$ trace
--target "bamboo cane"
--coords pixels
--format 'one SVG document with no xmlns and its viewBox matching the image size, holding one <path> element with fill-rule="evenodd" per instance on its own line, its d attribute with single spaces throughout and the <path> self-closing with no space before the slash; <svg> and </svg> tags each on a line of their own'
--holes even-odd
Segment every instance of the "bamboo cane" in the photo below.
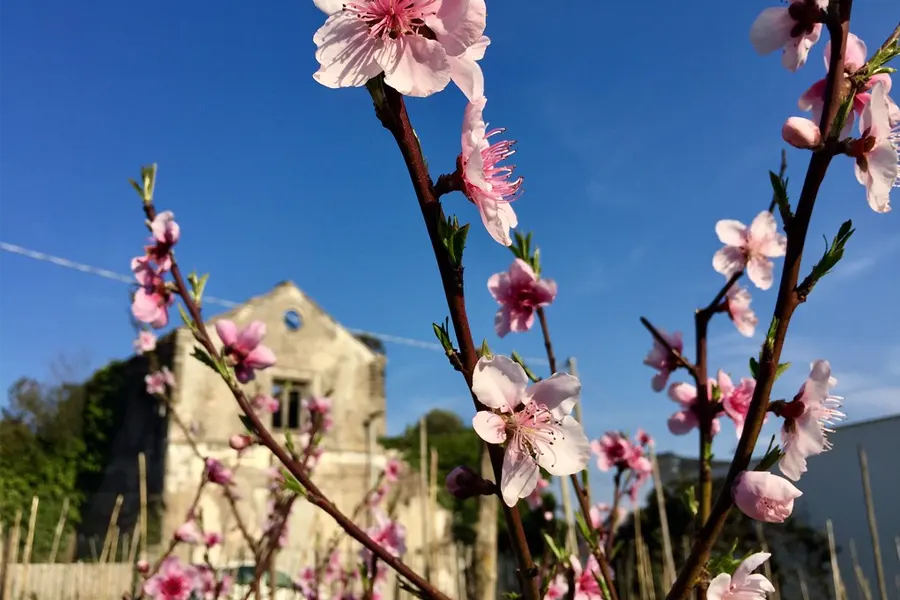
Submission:
<svg viewBox="0 0 900 600">
<path fill-rule="evenodd" d="M 54 534 L 51 550 L 48 561 L 51 564 L 55 562 L 61 538 L 66 522 L 70 501 L 68 497 L 64 498 L 64 499 L 58 522 Z"/>
<path fill-rule="evenodd" d="M 859 463 L 865 501 L 867 519 L 874 558 L 877 581 L 881 600 L 889 600 L 879 538 L 872 493 L 870 483 L 866 451 L 860 446 L 858 446 Z"/>
<path fill-rule="evenodd" d="M 19 589 L 20 596 L 28 593 L 28 583 L 30 572 L 31 553 L 32 553 L 35 529 L 37 515 L 39 503 L 39 497 L 33 495 L 27 537 L 23 557 L 23 565 L 22 582 Z"/>
</svg>

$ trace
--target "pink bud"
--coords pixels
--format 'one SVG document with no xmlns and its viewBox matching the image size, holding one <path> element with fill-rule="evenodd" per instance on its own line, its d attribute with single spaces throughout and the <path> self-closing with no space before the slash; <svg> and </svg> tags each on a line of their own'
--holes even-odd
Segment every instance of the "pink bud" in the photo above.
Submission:
<svg viewBox="0 0 900 600">
<path fill-rule="evenodd" d="M 733 488 L 733 496 L 736 505 L 744 514 L 753 519 L 766 522 L 781 523 L 792 514 L 794 500 L 803 493 L 786 479 L 764 471 L 744 471 L 738 477 Z"/>
<path fill-rule="evenodd" d="M 207 547 L 211 548 L 222 543 L 223 541 L 223 536 L 216 532 L 212 532 L 205 535 L 205 543 Z"/>
<path fill-rule="evenodd" d="M 466 466 L 458 466 L 449 473 L 446 479 L 446 485 L 450 494 L 459 499 L 465 499 L 481 495 L 488 495 L 495 492 L 495 487 L 493 483 L 483 478 L 477 474 L 470 468 Z"/>
<path fill-rule="evenodd" d="M 243 450 L 252 444 L 252 439 L 249 435 L 245 434 L 236 434 L 230 437 L 229 443 L 230 447 L 235 450 L 239 452 Z"/>
<path fill-rule="evenodd" d="M 149 572 L 150 565 L 149 565 L 148 561 L 142 559 L 137 561 L 136 566 L 137 573 L 146 574 Z"/>
<path fill-rule="evenodd" d="M 782 134 L 784 141 L 797 148 L 804 149 L 810 149 L 818 146 L 821 142 L 821 133 L 819 127 L 812 121 L 808 119 L 800 117 L 789 117 L 782 128 Z"/>
</svg>

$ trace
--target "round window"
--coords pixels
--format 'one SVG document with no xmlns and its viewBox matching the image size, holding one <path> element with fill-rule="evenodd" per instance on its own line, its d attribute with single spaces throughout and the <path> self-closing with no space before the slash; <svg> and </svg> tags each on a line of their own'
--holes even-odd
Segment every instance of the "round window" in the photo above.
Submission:
<svg viewBox="0 0 900 600">
<path fill-rule="evenodd" d="M 298 311 L 294 310 L 289 310 L 285 312 L 284 319 L 285 324 L 288 329 L 292 331 L 298 331 L 302 326 L 302 319 Z"/>
</svg>

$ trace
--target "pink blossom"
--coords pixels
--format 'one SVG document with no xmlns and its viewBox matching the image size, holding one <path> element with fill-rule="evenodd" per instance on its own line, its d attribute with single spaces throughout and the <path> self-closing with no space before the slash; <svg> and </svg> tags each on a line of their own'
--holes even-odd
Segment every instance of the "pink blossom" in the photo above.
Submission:
<svg viewBox="0 0 900 600">
<path fill-rule="evenodd" d="M 197 544 L 204 537 L 202 531 L 199 526 L 193 518 L 191 518 L 177 528 L 174 534 L 175 539 L 180 542 L 190 544 Z"/>
<path fill-rule="evenodd" d="M 860 138 L 853 143 L 850 154 L 856 159 L 855 172 L 858 181 L 866 187 L 867 200 L 871 208 L 878 213 L 890 212 L 890 188 L 900 186 L 900 130 L 893 131 L 889 116 L 886 89 L 881 81 L 872 88 L 871 99 L 862 111 L 859 124 Z"/>
<path fill-rule="evenodd" d="M 309 412 L 324 415 L 330 411 L 332 406 L 332 402 L 328 397 L 314 396 L 305 400 L 305 406 Z"/>
<path fill-rule="evenodd" d="M 157 329 L 165 327 L 168 323 L 168 307 L 174 303 L 174 298 L 162 276 L 151 265 L 147 257 L 137 257 L 132 259 L 131 268 L 139 285 L 132 302 L 132 312 L 135 318 L 142 323 L 146 323 Z"/>
<path fill-rule="evenodd" d="M 156 263 L 160 272 L 171 270 L 172 261 L 171 250 L 180 237 L 180 227 L 174 219 L 174 214 L 170 211 L 165 211 L 157 214 L 150 224 L 152 236 L 151 240 L 155 245 L 145 247 L 146 256 Z"/>
<path fill-rule="evenodd" d="M 486 23 L 486 8 L 483 0 L 460 2 L 449 0 L 359 0 L 343 4 L 338 0 L 315 0 L 316 5 L 330 16 L 313 37 L 317 46 L 316 57 L 320 67 L 313 77 L 321 84 L 331 88 L 362 86 L 370 79 L 384 71 L 386 84 L 404 95 L 422 97 L 442 91 L 452 79 L 470 99 L 483 93 L 483 75 L 476 61 L 482 58 L 489 40 L 483 35 Z"/>
<path fill-rule="evenodd" d="M 855 114 L 861 114 L 871 100 L 870 90 L 880 81 L 885 87 L 885 94 L 889 93 L 892 83 L 890 75 L 882 72 L 867 79 L 864 89 L 854 96 L 852 108 L 840 137 L 849 136 Z M 827 78 L 822 78 L 805 91 L 798 101 L 798 105 L 801 110 L 811 111 L 814 123 L 821 123 L 824 106 L 824 96 L 827 85 Z M 844 64 L 844 75 L 845 79 L 859 71 L 865 65 L 867 56 L 867 48 L 865 43 L 853 33 L 848 33 Z M 897 106 L 889 97 L 885 96 L 888 106 L 889 119 L 892 127 L 900 123 L 900 110 Z M 825 46 L 824 57 L 826 72 L 830 67 L 831 40 Z"/>
<path fill-rule="evenodd" d="M 221 544 L 224 539 L 221 533 L 214 532 L 210 532 L 205 535 L 205 545 L 210 548 L 214 547 Z"/>
<path fill-rule="evenodd" d="M 547 592 L 543 600 L 562 600 L 568 591 L 568 584 L 564 575 L 560 574 L 555 577 L 550 583 L 548 587 Z"/>
<path fill-rule="evenodd" d="M 818 146 L 821 142 L 821 132 L 818 125 L 812 121 L 808 119 L 800 117 L 789 117 L 782 128 L 782 136 L 785 141 L 796 148 L 803 149 L 812 149 Z"/>
<path fill-rule="evenodd" d="M 654 441 L 651 435 L 647 432 L 641 428 L 638 428 L 635 437 L 635 441 L 642 446 L 647 447 L 654 446 Z"/>
<path fill-rule="evenodd" d="M 652 389 L 658 392 L 665 388 L 666 384 L 671 373 L 678 368 L 679 364 L 672 352 L 664 345 L 654 338 L 654 345 L 644 360 L 644 364 L 657 370 L 659 372 L 652 378 Z M 660 329 L 659 333 L 674 350 L 681 354 L 683 348 L 682 333 L 677 331 L 670 335 Z"/>
<path fill-rule="evenodd" d="M 149 572 L 149 562 L 143 559 L 139 559 L 136 563 L 135 568 L 138 573 L 145 575 Z"/>
<path fill-rule="evenodd" d="M 618 432 L 612 431 L 606 433 L 600 438 L 591 442 L 590 446 L 593 453 L 598 456 L 597 465 L 598 469 L 603 472 L 608 471 L 613 467 L 622 468 L 626 467 L 633 454 L 633 448 L 631 442 L 625 436 Z"/>
<path fill-rule="evenodd" d="M 536 309 L 550 304 L 556 296 L 557 288 L 555 281 L 547 279 L 539 279 L 530 265 L 522 259 L 515 258 L 508 272 L 496 273 L 488 279 L 488 289 L 500 307 L 495 316 L 495 332 L 502 338 L 511 331 L 519 333 L 527 331 L 532 327 Z"/>
<path fill-rule="evenodd" d="M 633 472 L 634 476 L 628 492 L 632 502 L 636 502 L 639 489 L 642 487 L 645 482 L 651 478 L 652 474 L 652 464 L 648 458 L 643 455 L 643 448 L 639 446 L 634 446 L 631 450 L 630 456 L 627 463 L 629 469 Z"/>
<path fill-rule="evenodd" d="M 786 238 L 777 232 L 777 224 L 773 215 L 767 211 L 763 211 L 754 219 L 749 228 L 741 222 L 734 220 L 720 220 L 716 225 L 716 232 L 720 240 L 726 246 L 717 251 L 713 259 L 714 269 L 728 278 L 746 268 L 749 279 L 758 287 L 763 290 L 769 289 L 773 282 L 773 264 L 770 258 L 784 256 L 786 249 Z"/>
<path fill-rule="evenodd" d="M 733 575 L 726 573 L 720 573 L 711 580 L 706 593 L 706 600 L 766 600 L 767 594 L 775 591 L 774 585 L 762 574 L 751 573 L 771 557 L 769 553 L 760 552 L 749 556 L 738 566 Z"/>
<path fill-rule="evenodd" d="M 670 432 L 676 435 L 683 435 L 689 432 L 694 428 L 699 426 L 699 421 L 696 413 L 697 407 L 697 388 L 692 384 L 680 382 L 674 383 L 669 387 L 668 394 L 671 399 L 681 405 L 682 409 L 671 416 L 667 422 Z M 711 433 L 716 436 L 720 430 L 720 424 L 718 418 L 713 418 Z M 708 382 L 708 398 L 712 399 L 714 380 L 710 378 Z"/>
<path fill-rule="evenodd" d="M 589 555 L 583 569 L 579 559 L 573 555 L 570 560 L 575 576 L 575 592 L 573 600 L 603 600 L 604 597 L 597 578 L 600 574 L 599 565 L 596 559 L 593 555 Z"/>
<path fill-rule="evenodd" d="M 783 454 L 779 462 L 779 468 L 784 475 L 794 481 L 798 481 L 803 473 L 807 471 L 807 458 L 829 450 L 831 446 L 825 435 L 830 431 L 829 426 L 842 420 L 845 416 L 839 409 L 844 398 L 830 395 L 830 389 L 837 384 L 837 380 L 832 377 L 830 363 L 824 360 L 817 360 L 812 364 L 810 375 L 792 402 L 785 405 L 781 412 L 784 422 L 781 432 Z"/>
<path fill-rule="evenodd" d="M 377 543 L 394 556 L 400 556 L 406 552 L 406 531 L 405 526 L 398 521 L 393 520 L 382 510 L 376 508 L 373 512 L 376 524 L 366 532 Z M 362 555 L 366 563 L 371 555 L 371 551 L 364 548 L 362 552 Z"/>
<path fill-rule="evenodd" d="M 233 481 L 233 472 L 222 464 L 219 460 L 210 457 L 206 459 L 206 478 L 212 483 L 227 486 L 232 485 Z"/>
<path fill-rule="evenodd" d="M 736 506 L 747 516 L 756 520 L 774 523 L 781 523 L 792 514 L 794 500 L 803 493 L 786 479 L 765 471 L 744 471 L 737 477 L 732 492 Z"/>
<path fill-rule="evenodd" d="M 143 592 L 148 595 L 154 600 L 188 600 L 194 590 L 201 585 L 199 574 L 195 568 L 184 564 L 176 557 L 170 556 L 163 561 L 159 569 L 155 575 L 146 580 L 143 586 Z"/>
<path fill-rule="evenodd" d="M 525 501 L 531 510 L 535 510 L 543 505 L 544 501 L 543 497 L 545 489 L 550 486 L 550 482 L 540 476 L 533 491 L 529 495 L 525 497 Z"/>
<path fill-rule="evenodd" d="M 216 323 L 216 330 L 223 344 L 222 354 L 234 367 L 236 379 L 241 383 L 247 383 L 255 378 L 255 371 L 265 369 L 275 364 L 276 360 L 274 353 L 267 347 L 260 343 L 266 332 L 266 324 L 260 321 L 254 321 L 239 331 L 232 321 L 223 319 Z"/>
<path fill-rule="evenodd" d="M 498 166 L 516 152 L 511 148 L 515 142 L 506 140 L 490 143 L 489 138 L 502 133 L 504 129 L 497 128 L 489 131 L 483 117 L 483 111 L 487 100 L 483 96 L 470 102 L 465 109 L 461 140 L 462 151 L 458 161 L 463 181 L 463 193 L 478 209 L 485 227 L 493 239 L 499 243 L 509 247 L 513 243 L 508 230 L 517 226 L 517 217 L 511 204 L 519 196 L 522 178 L 511 179 L 515 166 Z"/>
<path fill-rule="evenodd" d="M 253 407 L 257 412 L 266 413 L 274 413 L 280 411 L 280 401 L 270 395 L 258 394 L 252 400 Z"/>
<path fill-rule="evenodd" d="M 233 579 L 231 575 L 227 574 L 222 575 L 221 581 L 217 581 L 215 572 L 205 565 L 198 568 L 199 586 L 199 590 L 202 594 L 204 598 L 228 598 L 233 583 Z"/>
<path fill-rule="evenodd" d="M 726 414 L 734 421 L 737 437 L 740 438 L 748 409 L 752 400 L 756 384 L 755 378 L 743 378 L 736 387 L 728 374 L 719 369 L 717 376 L 717 384 L 721 394 L 720 400 Z"/>
<path fill-rule="evenodd" d="M 473 417 L 473 426 L 477 434 L 486 442 L 496 444 L 506 443 L 500 488 L 505 504 L 514 506 L 519 498 L 527 497 L 535 488 L 540 477 L 540 466 L 553 476 L 571 475 L 584 469 L 590 455 L 590 447 L 581 425 L 570 414 L 580 394 L 580 381 L 569 374 L 557 373 L 529 387 L 527 377 L 522 367 L 508 357 L 498 355 L 491 358 L 481 357 L 473 373 L 472 390 L 478 399 L 488 410 L 481 410 Z"/>
<path fill-rule="evenodd" d="M 792 3 L 787 7 L 774 7 L 763 10 L 751 26 L 750 39 L 756 51 L 762 56 L 783 48 L 782 63 L 786 69 L 795 72 L 806 63 L 810 48 L 820 39 L 822 27 L 823 11 L 827 8 L 828 0 L 800 0 Z"/>
<path fill-rule="evenodd" d="M 252 444 L 253 440 L 250 435 L 246 434 L 233 434 L 229 440 L 229 444 L 231 448 L 239 452 L 241 452 Z"/>
<path fill-rule="evenodd" d="M 610 505 L 606 503 L 599 503 L 589 508 L 589 517 L 592 529 L 600 529 L 602 526 L 611 509 Z"/>
<path fill-rule="evenodd" d="M 151 395 L 164 395 L 168 390 L 175 387 L 175 378 L 171 371 L 164 365 L 161 370 L 145 375 L 146 392 Z"/>
<path fill-rule="evenodd" d="M 143 330 L 138 333 L 138 337 L 133 343 L 136 354 L 140 355 L 152 351 L 156 348 L 156 342 L 157 340 L 156 335 L 149 331 Z"/>
<path fill-rule="evenodd" d="M 402 469 L 402 465 L 401 461 L 395 458 L 390 458 L 386 464 L 384 470 L 385 479 L 389 482 L 397 482 L 399 478 Z"/>
<path fill-rule="evenodd" d="M 318 592 L 316 589 L 316 577 L 317 579 L 315 568 L 306 565 L 300 572 L 299 576 L 294 582 L 294 586 L 299 590 L 303 597 L 312 600 L 316 600 L 319 596 Z"/>
<path fill-rule="evenodd" d="M 747 337 L 752 337 L 759 320 L 750 305 L 753 300 L 748 290 L 735 284 L 729 288 L 726 297 L 726 306 L 729 316 L 735 325 L 739 333 Z"/>
</svg>

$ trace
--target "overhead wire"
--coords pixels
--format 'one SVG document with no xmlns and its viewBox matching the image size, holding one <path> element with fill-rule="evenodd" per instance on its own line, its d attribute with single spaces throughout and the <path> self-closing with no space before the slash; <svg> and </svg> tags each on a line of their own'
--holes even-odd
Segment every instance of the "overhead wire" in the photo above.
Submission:
<svg viewBox="0 0 900 600">
<path fill-rule="evenodd" d="M 135 282 L 134 277 L 115 272 L 65 258 L 34 250 L 18 245 L 6 242 L 0 241 L 0 250 L 70 269 L 122 283 L 131 284 Z M 347 328 L 351 333 L 376 338 L 385 342 L 390 343 L 441 352 L 445 352 L 440 344 L 394 335 L 353 328 Z M 204 295 L 203 299 L 204 303 L 213 304 L 227 308 L 235 308 L 243 305 L 241 303 L 212 296 Z M 523 359 L 529 363 L 547 364 L 547 358 L 531 358 L 527 357 Z"/>
</svg>

